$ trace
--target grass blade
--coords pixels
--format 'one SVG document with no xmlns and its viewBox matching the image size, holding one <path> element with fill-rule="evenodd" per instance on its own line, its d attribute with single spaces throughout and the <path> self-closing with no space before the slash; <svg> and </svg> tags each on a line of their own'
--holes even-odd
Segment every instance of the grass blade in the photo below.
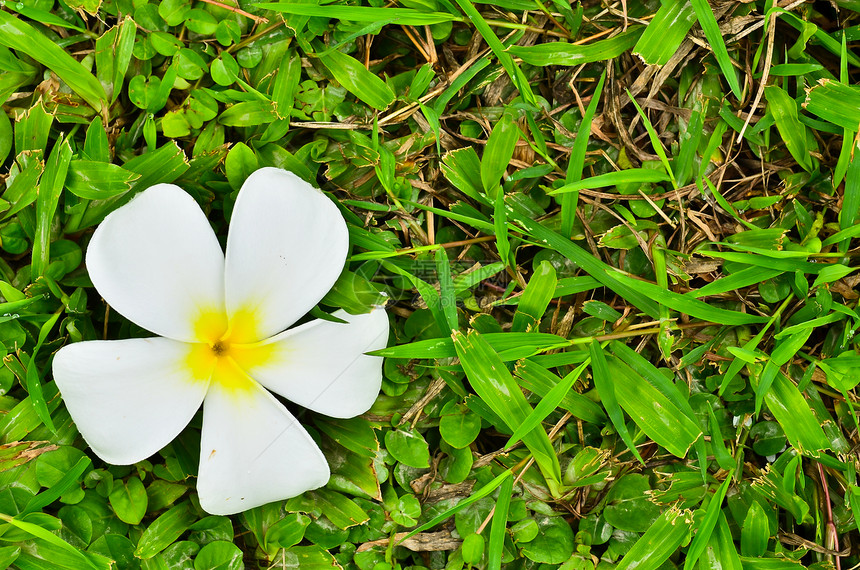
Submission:
<svg viewBox="0 0 860 570">
<path fill-rule="evenodd" d="M 531 277 L 518 303 L 516 312 L 513 318 L 511 329 L 514 332 L 522 332 L 537 331 L 541 320 L 553 296 L 557 283 L 556 272 L 552 264 L 544 259 L 540 264 Z"/>
<path fill-rule="evenodd" d="M 55 73 L 74 91 L 95 110 L 101 114 L 105 111 L 107 96 L 100 82 L 79 62 L 37 30 L 25 22 L 5 12 L 0 11 L 0 44 L 26 54 Z"/>
<path fill-rule="evenodd" d="M 575 66 L 587 63 L 606 60 L 617 57 L 634 46 L 645 28 L 636 25 L 627 31 L 605 40 L 601 40 L 589 45 L 578 45 L 560 42 L 544 43 L 532 46 L 511 46 L 508 51 L 530 65 L 545 66 L 555 65 L 566 66 Z"/>
<path fill-rule="evenodd" d="M 591 363 L 589 361 L 584 362 L 573 371 L 566 375 L 564 379 L 556 384 L 538 403 L 534 409 L 516 429 L 504 446 L 506 449 L 511 447 L 543 422 L 543 420 L 559 406 L 565 395 L 569 393 L 573 385 L 585 369 Z"/>
<path fill-rule="evenodd" d="M 594 114 L 601 97 L 606 75 L 605 70 L 601 75 L 583 118 L 572 148 L 566 175 L 566 185 L 578 183 L 582 178 L 585 157 L 591 132 Z M 571 192 L 562 196 L 560 201 L 562 221 L 561 230 L 562 235 L 569 237 L 572 233 L 579 193 Z"/>
<path fill-rule="evenodd" d="M 656 570 L 687 540 L 693 520 L 692 512 L 688 510 L 680 510 L 674 507 L 663 512 L 652 525 L 638 540 L 620 562 L 616 568 L 618 570 Z"/>
<path fill-rule="evenodd" d="M 476 393 L 508 426 L 512 431 L 527 419 L 533 410 L 501 359 L 485 339 L 475 330 L 466 335 L 457 332 L 453 336 L 454 345 L 466 375 Z M 548 484 L 561 484 L 561 474 L 557 455 L 546 433 L 541 430 L 535 429 L 523 437 L 523 442 L 532 454 Z"/>
<path fill-rule="evenodd" d="M 501 570 L 504 541 L 507 531 L 508 510 L 511 500 L 513 484 L 513 477 L 507 477 L 502 482 L 496 504 L 491 525 L 488 549 L 488 566 L 489 570 Z"/>
<path fill-rule="evenodd" d="M 496 34 L 470 0 L 456 0 L 457 3 L 488 45 L 510 78 L 513 85 L 517 88 L 528 103 L 535 105 L 537 101 L 525 75 L 513 59 Z"/>
<path fill-rule="evenodd" d="M 718 24 L 711 8 L 707 0 L 690 0 L 695 11 L 698 21 L 701 26 L 707 40 L 712 49 L 717 62 L 733 93 L 738 99 L 742 99 L 742 94 L 735 70 L 730 58 L 721 34 Z"/>
<path fill-rule="evenodd" d="M 677 51 L 696 19 L 695 11 L 688 0 L 669 0 L 664 2 L 641 36 L 633 49 L 633 53 L 638 54 L 647 65 L 665 65 Z"/>
<path fill-rule="evenodd" d="M 641 168 L 632 168 L 608 173 L 566 184 L 550 192 L 549 195 L 555 195 L 578 191 L 582 189 L 590 189 L 610 187 L 621 184 L 638 183 L 657 183 L 671 180 L 670 176 L 664 172 L 657 170 Z"/>
<path fill-rule="evenodd" d="M 617 384 L 612 380 L 603 349 L 595 339 L 589 347 L 591 358 L 592 376 L 597 390 L 600 395 L 602 404 L 614 427 L 616 432 L 637 460 L 644 465 L 644 461 L 638 451 L 627 429 L 622 410 L 618 402 L 615 388 Z"/>
</svg>

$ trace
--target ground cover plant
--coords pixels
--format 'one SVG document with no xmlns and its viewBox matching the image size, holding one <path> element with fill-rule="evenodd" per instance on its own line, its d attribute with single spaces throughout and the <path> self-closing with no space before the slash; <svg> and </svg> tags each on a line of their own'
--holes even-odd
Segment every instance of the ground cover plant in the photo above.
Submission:
<svg viewBox="0 0 860 570">
<path fill-rule="evenodd" d="M 296 2 L 28 0 L 0 7 L 0 249 L 0 338 L 4 355 L 0 382 L 0 568 L 347 568 L 351 569 L 852 568 L 858 564 L 858 384 L 856 256 L 860 232 L 860 157 L 855 157 L 860 122 L 857 2 L 622 1 L 438 0 Z M 92 285 L 82 260 L 94 229 L 108 214 L 154 183 L 173 182 L 193 194 L 223 244 L 238 190 L 252 171 L 272 166 L 289 170 L 330 194 L 348 222 L 351 248 L 344 272 L 309 319 L 341 309 L 358 314 L 385 302 L 391 326 L 381 393 L 369 413 L 343 421 L 291 407 L 324 451 L 333 475 L 326 487 L 232 516 L 207 516 L 195 493 L 201 414 L 175 441 L 147 460 L 122 468 L 101 462 L 82 441 L 51 377 L 51 358 L 64 345 L 85 340 L 150 336 L 106 306 Z"/>
</svg>

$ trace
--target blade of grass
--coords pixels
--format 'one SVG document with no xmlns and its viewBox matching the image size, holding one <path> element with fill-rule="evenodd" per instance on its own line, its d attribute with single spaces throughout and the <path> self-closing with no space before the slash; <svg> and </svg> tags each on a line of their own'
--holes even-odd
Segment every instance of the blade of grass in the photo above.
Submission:
<svg viewBox="0 0 860 570">
<path fill-rule="evenodd" d="M 92 559 L 58 536 L 36 524 L 26 521 L 18 520 L 4 513 L 0 513 L 0 519 L 34 536 L 60 548 L 72 557 L 78 561 L 82 568 L 91 568 L 97 570 L 110 570 L 113 566 L 106 558 L 104 564 L 98 564 Z"/>
<path fill-rule="evenodd" d="M 477 331 L 471 331 L 468 336 L 458 332 L 453 335 L 454 346 L 470 384 L 478 395 L 498 416 L 502 418 L 513 432 L 533 411 L 499 355 Z M 544 431 L 536 429 L 523 436 L 523 442 L 532 454 L 549 485 L 561 485 L 561 473 L 557 455 L 549 438 Z"/>
<path fill-rule="evenodd" d="M 657 570 L 688 538 L 693 518 L 692 512 L 688 510 L 680 510 L 674 506 L 664 511 L 624 556 L 615 570 Z"/>
<path fill-rule="evenodd" d="M 456 0 L 456 2 L 483 38 L 506 72 L 514 85 L 529 104 L 535 105 L 537 100 L 525 75 L 513 59 L 496 34 L 470 0 Z"/>
<path fill-rule="evenodd" d="M 692 290 L 684 295 L 696 298 L 719 295 L 724 293 L 741 289 L 773 278 L 785 272 L 777 269 L 771 269 L 763 267 L 748 267 L 712 282 L 699 289 Z"/>
<path fill-rule="evenodd" d="M 534 272 L 521 296 L 514 315 L 511 328 L 512 332 L 522 332 L 537 331 L 540 322 L 553 296 L 557 283 L 556 272 L 552 264 L 544 259 Z"/>
<path fill-rule="evenodd" d="M 330 4 L 323 5 L 303 4 L 288 2 L 274 2 L 272 3 L 254 3 L 255 7 L 280 13 L 314 17 L 331 18 L 355 22 L 386 22 L 408 26 L 416 26 L 431 25 L 453 21 L 464 21 L 462 17 L 456 15 L 440 12 L 425 12 L 407 8 L 350 6 Z"/>
<path fill-rule="evenodd" d="M 521 386 L 537 395 L 543 400 L 553 401 L 555 396 L 549 396 L 559 384 L 564 384 L 568 377 L 564 381 L 536 360 L 541 357 L 533 357 L 518 362 L 515 369 L 515 373 Z M 602 407 L 591 399 L 571 389 L 564 391 L 560 390 L 562 398 L 555 407 L 561 407 L 577 418 L 593 424 L 603 424 L 608 419 Z M 589 361 L 590 357 L 587 353 L 583 353 L 577 362 L 581 364 Z"/>
<path fill-rule="evenodd" d="M 627 94 L 642 120 L 648 134 L 653 147 L 669 177 L 669 179 L 676 191 L 679 186 L 670 164 L 664 148 L 656 131 L 647 116 L 643 111 L 632 95 L 629 90 L 626 90 Z"/>
<path fill-rule="evenodd" d="M 700 557 L 705 551 L 722 512 L 722 505 L 735 470 L 730 470 L 725 479 L 711 499 L 704 516 L 699 525 L 694 538 L 688 549 L 684 565 L 684 570 L 688 570 L 692 569 Z M 709 406 L 709 412 L 713 413 Z"/>
<path fill-rule="evenodd" d="M 439 248 L 436 252 L 435 259 L 437 276 L 440 286 L 440 290 L 438 298 L 447 324 L 447 328 L 442 330 L 446 333 L 450 331 L 459 330 L 457 307 L 457 302 L 451 274 L 451 267 L 446 252 L 444 248 Z"/>
<path fill-rule="evenodd" d="M 644 461 L 638 451 L 627 429 L 623 413 L 616 396 L 615 384 L 610 373 L 608 365 L 600 343 L 595 340 L 589 345 L 589 351 L 591 358 L 592 377 L 602 403 L 616 431 L 629 450 L 640 463 L 644 465 Z"/>
<path fill-rule="evenodd" d="M 665 65 L 676 52 L 696 20 L 696 16 L 691 4 L 685 0 L 667 0 L 661 6 L 633 48 L 633 53 L 638 54 L 647 65 Z"/>
<path fill-rule="evenodd" d="M 626 284 L 619 281 L 615 276 L 616 272 L 606 265 L 566 238 L 535 221 L 528 214 L 520 212 L 515 205 L 508 213 L 510 219 L 516 222 L 527 234 L 565 256 L 602 284 L 653 318 L 659 318 L 659 307 L 653 299 Z"/>
<path fill-rule="evenodd" d="M 808 145 L 809 136 L 806 128 L 798 119 L 798 111 L 796 102 L 789 94 L 776 85 L 770 85 L 765 88 L 765 97 L 768 103 L 768 109 L 774 117 L 776 126 L 791 155 L 805 171 L 812 172 L 815 167 L 815 162 L 811 154 L 812 148 Z"/>
<path fill-rule="evenodd" d="M 513 477 L 508 477 L 503 480 L 501 485 L 495 507 L 491 525 L 488 549 L 488 566 L 489 570 L 501 570 L 502 558 L 505 537 L 507 529 L 508 511 L 512 496 L 513 482 Z"/>
<path fill-rule="evenodd" d="M 616 58 L 634 46 L 645 28 L 640 26 L 633 26 L 627 31 L 608 39 L 598 41 L 588 45 L 580 45 L 558 42 L 542 43 L 531 46 L 511 46 L 508 51 L 530 65 L 545 66 L 555 65 L 566 66 L 574 66 Z"/>
<path fill-rule="evenodd" d="M 322 64 L 329 70 L 340 85 L 372 108 L 379 110 L 383 110 L 393 103 L 395 95 L 391 89 L 385 82 L 354 58 L 339 51 L 330 51 L 330 53 L 317 55 Z M 300 4 L 296 6 L 305 6 Z"/>
<path fill-rule="evenodd" d="M 36 235 L 33 241 L 33 250 L 31 270 L 33 280 L 43 274 L 51 257 L 51 227 L 66 177 L 72 157 L 72 149 L 67 139 L 62 138 L 57 140 L 45 166 L 45 170 L 39 185 L 39 191 L 36 197 Z"/>
<path fill-rule="evenodd" d="M 410 531 L 407 535 L 400 539 L 401 542 L 419 533 L 432 528 L 472 504 L 488 496 L 499 487 L 508 479 L 512 479 L 513 474 L 509 468 L 466 498 L 460 501 L 454 506 L 425 523 Z"/>
<path fill-rule="evenodd" d="M 631 168 L 599 175 L 567 184 L 549 192 L 550 195 L 555 195 L 573 192 L 577 192 L 582 189 L 589 189 L 609 187 L 621 184 L 636 183 L 657 183 L 671 180 L 670 176 L 663 171 L 641 168 Z"/>
<path fill-rule="evenodd" d="M 658 444 L 677 457 L 685 457 L 689 449 L 702 434 L 697 421 L 691 420 L 680 407 L 656 387 L 618 358 L 609 356 L 606 360 L 618 402 L 644 433 Z M 594 363 L 594 351 L 591 359 Z"/>
<path fill-rule="evenodd" d="M 516 360 L 538 352 L 569 346 L 571 341 L 558 336 L 545 333 L 487 333 L 482 336 L 500 355 L 511 360 Z M 454 349 L 453 341 L 449 338 L 438 338 L 389 347 L 368 353 L 373 355 L 391 358 L 432 358 L 436 359 L 453 357 L 457 355 Z"/>
<path fill-rule="evenodd" d="M 691 0 L 698 21 L 713 52 L 719 66 L 732 91 L 737 99 L 742 99 L 742 94 L 740 86 L 716 19 L 712 10 L 707 0 Z"/>
<path fill-rule="evenodd" d="M 566 185 L 575 184 L 582 179 L 585 157 L 591 132 L 593 118 L 600 100 L 606 76 L 605 70 L 601 75 L 578 130 L 571 152 L 565 180 Z M 562 221 L 561 232 L 563 236 L 570 236 L 572 232 L 575 218 L 578 199 L 578 192 L 571 192 L 562 196 L 560 201 Z"/>
<path fill-rule="evenodd" d="M 75 92 L 101 115 L 105 111 L 107 96 L 100 82 L 79 62 L 73 58 L 64 50 L 40 32 L 22 20 L 0 10 L 0 44 L 26 54 L 55 73 Z"/>
<path fill-rule="evenodd" d="M 495 125 L 486 143 L 481 161 L 480 171 L 483 188 L 486 194 L 492 199 L 499 186 L 499 181 L 508 167 L 512 157 L 518 140 L 520 136 L 520 130 L 514 122 L 510 113 L 504 113 L 501 118 Z"/>
<path fill-rule="evenodd" d="M 533 410 L 519 426 L 515 430 L 504 446 L 505 450 L 509 448 L 519 441 L 527 434 L 539 426 L 547 416 L 555 410 L 570 391 L 573 385 L 579 378 L 584 370 L 590 363 L 590 361 L 585 361 L 573 371 L 566 375 L 564 379 L 556 384 L 549 392 L 544 395 Z"/>
</svg>

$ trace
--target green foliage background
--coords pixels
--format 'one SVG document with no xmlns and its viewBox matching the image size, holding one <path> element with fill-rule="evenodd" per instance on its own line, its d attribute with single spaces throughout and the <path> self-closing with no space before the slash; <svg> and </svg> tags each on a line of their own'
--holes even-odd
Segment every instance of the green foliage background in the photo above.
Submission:
<svg viewBox="0 0 860 570">
<path fill-rule="evenodd" d="M 857 2 L 685 1 L 600 3 L 559 0 L 432 0 L 303 2 L 28 0 L 0 7 L 0 248 L 0 347 L 0 568 L 136 568 L 563 569 L 625 568 L 775 569 L 856 567 L 860 494 L 857 486 L 858 280 L 854 273 L 860 210 L 860 160 L 854 156 L 860 120 Z M 51 354 L 68 342 L 146 334 L 107 309 L 87 278 L 82 256 L 95 225 L 137 192 L 158 182 L 178 183 L 195 197 L 222 238 L 237 191 L 249 173 L 262 166 L 287 168 L 336 197 L 350 225 L 352 249 L 346 270 L 320 307 L 361 312 L 387 294 L 392 327 L 381 396 L 365 416 L 344 422 L 306 413 L 301 419 L 320 441 L 334 472 L 328 487 L 232 517 L 206 516 L 194 494 L 200 418 L 160 453 L 132 467 L 100 463 L 79 437 L 49 375 Z"/>
</svg>

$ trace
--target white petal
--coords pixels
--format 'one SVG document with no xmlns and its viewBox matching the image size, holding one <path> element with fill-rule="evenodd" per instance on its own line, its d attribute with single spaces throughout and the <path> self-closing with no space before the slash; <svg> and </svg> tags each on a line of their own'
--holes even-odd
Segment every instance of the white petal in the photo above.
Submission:
<svg viewBox="0 0 860 570">
<path fill-rule="evenodd" d="M 252 381 L 242 388 L 231 388 L 214 380 L 205 399 L 199 475 L 197 486 L 201 507 L 210 514 L 221 515 L 234 514 L 267 503 L 292 497 L 327 484 L 330 474 L 326 460 L 316 444 L 296 419 L 271 394 Z"/>
<path fill-rule="evenodd" d="M 96 230 L 87 250 L 87 268 L 95 287 L 106 301 L 121 314 L 138 325 L 156 334 L 183 341 L 205 340 L 195 328 L 202 316 L 200 312 L 224 315 L 223 290 L 224 256 L 219 244 L 204 214 L 190 195 L 174 185 L 159 184 L 144 191 L 127 204 L 109 215 Z"/>
<path fill-rule="evenodd" d="M 65 403 L 82 436 L 97 455 L 109 463 L 121 465 L 138 462 L 154 454 L 170 442 L 189 422 L 199 408 L 208 387 L 208 378 L 192 371 L 189 361 L 191 345 L 162 338 L 149 338 L 112 341 L 90 341 L 71 344 L 58 351 L 53 360 L 53 375 Z"/>
<path fill-rule="evenodd" d="M 368 410 L 378 395 L 382 378 L 382 358 L 363 354 L 385 347 L 388 340 L 389 324 L 385 309 L 378 308 L 367 314 L 351 315 L 342 310 L 333 315 L 347 321 L 348 325 L 321 320 L 316 320 L 291 329 L 264 342 L 257 348 L 234 347 L 231 351 L 235 353 L 236 360 L 250 376 L 274 392 L 304 407 L 329 416 L 341 418 L 353 417 Z M 248 350 L 248 358 L 243 355 L 243 350 Z"/>
<path fill-rule="evenodd" d="M 285 329 L 305 314 L 327 293 L 342 271 L 348 249 L 348 234 L 346 224 L 336 205 L 322 193 L 292 173 L 274 168 L 263 168 L 250 175 L 241 189 L 233 211 L 227 243 L 225 284 L 227 312 L 232 327 L 231 342 L 255 342 L 269 337 Z M 250 323 L 236 323 L 246 317 Z"/>
</svg>

